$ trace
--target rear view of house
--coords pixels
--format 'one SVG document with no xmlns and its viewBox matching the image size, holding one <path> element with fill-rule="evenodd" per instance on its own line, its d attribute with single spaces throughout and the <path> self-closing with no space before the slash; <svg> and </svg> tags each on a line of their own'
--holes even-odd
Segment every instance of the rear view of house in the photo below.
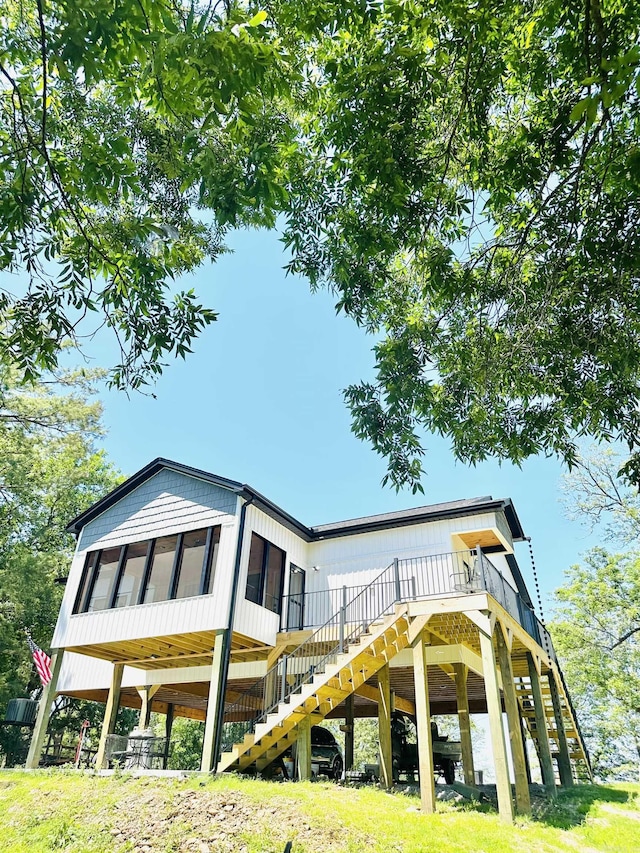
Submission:
<svg viewBox="0 0 640 853">
<path fill-rule="evenodd" d="M 391 723 L 393 710 L 411 714 L 417 721 L 422 807 L 434 808 L 431 715 L 458 713 L 465 781 L 474 784 L 469 713 L 488 713 L 501 814 L 509 820 L 514 813 L 501 712 L 507 712 L 517 811 L 529 811 L 528 768 L 522 729 L 534 740 L 545 786 L 568 785 L 590 767 L 549 635 L 534 613 L 513 549 L 525 536 L 511 501 L 480 497 L 308 528 L 247 485 L 158 458 L 71 523 L 78 542 L 53 640 L 53 679 L 42 700 L 27 765 L 38 766 L 51 698 L 58 693 L 107 703 L 97 765 L 105 765 L 107 744 L 119 705 L 140 708 L 143 728 L 151 711 L 205 721 L 202 771 L 264 768 L 297 741 L 301 778 L 310 775 L 310 727 L 325 718 L 344 718 L 348 748 L 355 716 L 378 716 L 380 728 L 381 774 L 387 785 L 392 780 Z"/>
</svg>

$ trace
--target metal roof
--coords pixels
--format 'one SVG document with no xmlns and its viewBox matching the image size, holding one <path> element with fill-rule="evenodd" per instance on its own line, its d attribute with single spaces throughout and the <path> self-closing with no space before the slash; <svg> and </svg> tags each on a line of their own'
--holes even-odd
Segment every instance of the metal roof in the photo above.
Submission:
<svg viewBox="0 0 640 853">
<path fill-rule="evenodd" d="M 414 508 L 308 527 L 248 485 L 177 462 L 159 457 L 141 469 L 69 523 L 67 530 L 76 534 L 88 523 L 107 510 L 161 470 L 166 469 L 209 482 L 233 492 L 257 507 L 309 542 L 384 529 L 492 511 L 504 511 L 514 540 L 524 539 L 524 533 L 510 499 L 494 499 L 490 496 L 440 503 Z"/>
</svg>

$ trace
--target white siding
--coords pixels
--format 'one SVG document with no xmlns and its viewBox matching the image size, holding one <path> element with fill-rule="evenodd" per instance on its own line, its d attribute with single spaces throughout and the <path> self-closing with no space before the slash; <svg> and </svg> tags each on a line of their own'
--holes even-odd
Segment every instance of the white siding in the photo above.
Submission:
<svg viewBox="0 0 640 853">
<path fill-rule="evenodd" d="M 108 688 L 111 682 L 113 666 L 110 662 L 97 659 L 84 655 L 67 652 L 64 657 L 56 688 L 58 692 L 98 690 Z M 126 666 L 123 671 L 122 687 L 132 687 L 159 684 L 163 685 L 208 682 L 211 674 L 211 666 L 186 667 L 158 670 L 145 670 Z M 230 679 L 247 678 L 259 678 L 266 672 L 266 661 L 230 664 Z"/>
<path fill-rule="evenodd" d="M 52 643 L 53 647 L 78 645 L 82 636 L 82 642 L 107 642 L 111 640 L 168 634 L 180 631 L 203 630 L 192 626 L 191 619 L 195 618 L 206 630 L 226 626 L 237 533 L 236 511 L 238 500 L 234 493 L 210 483 L 164 469 L 83 528 L 71 566 L 68 581 Z M 195 604 L 182 606 L 180 601 L 121 608 L 94 614 L 71 615 L 81 578 L 87 552 L 218 524 L 222 527 L 213 591 L 206 607 L 196 599 L 184 599 Z"/>
<path fill-rule="evenodd" d="M 452 536 L 463 531 L 495 526 L 495 516 L 491 512 L 466 518 L 446 519 L 326 540 L 308 545 L 310 563 L 318 569 L 307 574 L 307 590 L 313 591 L 368 583 L 396 558 L 403 560 L 432 555 L 449 554 L 452 550 Z"/>
<path fill-rule="evenodd" d="M 265 643 L 274 644 L 280 624 L 280 616 L 245 599 L 250 544 L 253 531 L 286 552 L 285 575 L 285 595 L 287 591 L 290 562 L 302 568 L 307 568 L 307 554 L 308 544 L 300 537 L 254 506 L 249 506 L 247 510 L 242 557 L 240 568 L 236 612 L 234 626 L 235 631 Z"/>
</svg>

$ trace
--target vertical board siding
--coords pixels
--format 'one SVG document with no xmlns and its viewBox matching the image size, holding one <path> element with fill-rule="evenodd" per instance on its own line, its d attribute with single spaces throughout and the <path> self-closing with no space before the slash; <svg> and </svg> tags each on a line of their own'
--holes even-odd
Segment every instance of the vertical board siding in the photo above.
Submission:
<svg viewBox="0 0 640 853">
<path fill-rule="evenodd" d="M 212 596 L 215 600 L 215 607 L 210 608 L 211 623 L 207 628 L 224 627 L 226 622 L 220 620 L 222 611 L 226 621 L 235 549 L 237 522 L 236 516 L 237 498 L 233 492 L 202 480 L 165 469 L 151 478 L 83 528 L 78 541 L 52 643 L 54 648 L 77 643 L 69 638 L 79 629 L 69 627 L 78 617 L 71 615 L 80 582 L 87 552 L 219 524 L 222 528 Z M 132 623 L 137 624 L 138 636 L 152 636 L 157 624 L 157 615 L 151 609 L 152 604 L 111 610 L 112 620 L 99 625 L 109 628 L 109 638 L 121 625 L 128 637 Z M 100 635 L 96 635 L 91 642 L 108 642 Z M 82 614 L 83 618 L 88 618 L 94 614 Z M 186 630 L 197 630 L 187 626 Z M 165 635 L 171 631 L 160 631 Z"/>
<path fill-rule="evenodd" d="M 75 646 L 206 630 L 212 630 L 226 627 L 235 548 L 237 526 L 235 521 L 222 525 L 213 589 L 210 595 L 125 607 L 69 616 L 64 620 L 61 613 L 53 640 L 53 646 Z M 81 571 L 84 563 L 84 554 L 76 556 Z M 70 612 L 75 594 L 66 602 Z M 79 576 L 75 585 L 79 584 Z"/>
<path fill-rule="evenodd" d="M 327 618 L 331 616 L 340 600 L 342 586 L 355 587 L 369 584 L 397 558 L 404 563 L 401 576 L 414 574 L 416 595 L 426 595 L 458 591 L 462 561 L 449 555 L 453 552 L 452 537 L 465 531 L 497 527 L 502 513 L 482 513 L 473 516 L 448 519 L 325 540 L 308 545 L 309 562 L 317 569 L 307 573 L 307 592 L 316 594 L 312 607 L 327 610 Z M 491 559 L 507 580 L 514 586 L 512 575 L 503 556 L 496 554 Z M 326 603 L 321 596 L 327 592 Z M 347 595 L 353 594 L 349 589 Z"/>
<path fill-rule="evenodd" d="M 254 532 L 286 552 L 284 587 L 284 594 L 288 592 L 289 568 L 290 562 L 306 570 L 308 566 L 308 544 L 300 537 L 254 506 L 249 506 L 247 510 L 244 537 L 239 575 L 237 603 L 234 624 L 235 631 L 265 643 L 274 645 L 280 624 L 280 616 L 245 599 L 251 534 Z"/>
</svg>

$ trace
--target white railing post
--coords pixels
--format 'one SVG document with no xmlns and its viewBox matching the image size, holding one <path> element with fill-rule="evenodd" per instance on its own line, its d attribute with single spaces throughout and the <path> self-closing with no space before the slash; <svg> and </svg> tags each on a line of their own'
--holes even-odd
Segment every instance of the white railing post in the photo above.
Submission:
<svg viewBox="0 0 640 853">
<path fill-rule="evenodd" d="M 401 599 L 401 589 L 399 569 L 399 562 L 398 558 L 394 558 L 393 563 L 393 569 L 395 589 L 395 601 L 400 603 Z"/>
<path fill-rule="evenodd" d="M 479 545 L 477 545 L 475 550 L 476 552 L 476 558 L 479 563 L 480 570 L 480 574 L 482 585 L 483 590 L 488 591 L 485 569 L 483 555 L 481 549 Z"/>
<path fill-rule="evenodd" d="M 346 584 L 342 589 L 342 605 L 340 609 L 339 626 L 339 648 L 340 654 L 344 652 L 345 627 L 346 617 L 347 593 Z"/>
</svg>

